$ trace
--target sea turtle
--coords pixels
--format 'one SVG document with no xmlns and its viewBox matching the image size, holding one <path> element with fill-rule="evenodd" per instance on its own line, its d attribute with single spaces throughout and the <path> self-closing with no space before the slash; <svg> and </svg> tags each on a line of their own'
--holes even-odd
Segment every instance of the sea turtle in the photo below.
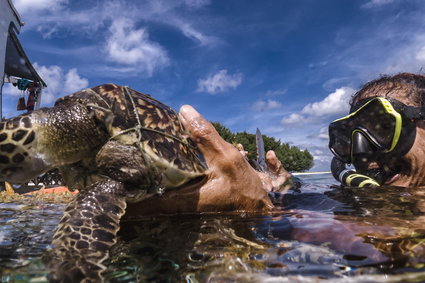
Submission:
<svg viewBox="0 0 425 283">
<path fill-rule="evenodd" d="M 115 243 L 121 217 L 125 212 L 127 202 L 137 202 L 166 190 L 179 187 L 189 182 L 203 179 L 206 168 L 199 158 L 199 154 L 187 138 L 176 113 L 169 107 L 147 95 L 125 87 L 113 84 L 106 84 L 80 91 L 57 100 L 54 107 L 41 109 L 4 121 L 0 125 L 0 179 L 14 183 L 25 182 L 53 168 L 59 168 L 65 183 L 72 188 L 77 188 L 81 191 L 68 206 L 53 237 L 52 250 L 44 257 L 51 268 L 54 280 L 75 282 L 85 280 L 89 282 L 100 280 L 100 273 L 105 269 L 101 262 L 107 258 L 109 248 Z"/>
</svg>

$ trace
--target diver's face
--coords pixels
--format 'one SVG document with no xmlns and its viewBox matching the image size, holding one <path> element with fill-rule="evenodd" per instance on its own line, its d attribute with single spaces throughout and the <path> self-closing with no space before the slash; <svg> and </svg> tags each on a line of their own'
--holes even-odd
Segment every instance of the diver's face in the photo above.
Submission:
<svg viewBox="0 0 425 283">
<path fill-rule="evenodd" d="M 390 185 L 408 187 L 425 187 L 425 121 L 418 121 L 416 130 L 417 130 L 415 141 L 412 147 L 409 152 L 398 160 L 394 162 L 393 167 L 398 168 L 395 173 L 396 174 L 388 179 L 386 184 Z"/>
<path fill-rule="evenodd" d="M 403 156 L 397 158 L 385 159 L 375 162 L 369 163 L 369 169 L 375 169 L 378 167 L 391 172 L 382 183 L 386 185 L 408 187 L 425 187 L 425 121 L 416 121 L 416 137 L 413 145 L 409 151 Z M 393 92 L 382 96 L 383 97 L 396 99 L 409 106 L 416 106 L 411 103 L 405 93 Z M 359 99 L 364 99 L 369 97 L 365 96 Z"/>
</svg>

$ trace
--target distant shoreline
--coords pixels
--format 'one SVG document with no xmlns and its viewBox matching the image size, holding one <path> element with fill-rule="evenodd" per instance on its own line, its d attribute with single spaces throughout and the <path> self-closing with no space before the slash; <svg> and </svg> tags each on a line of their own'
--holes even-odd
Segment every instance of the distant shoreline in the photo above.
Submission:
<svg viewBox="0 0 425 283">
<path fill-rule="evenodd" d="M 325 174 L 329 174 L 332 172 L 330 171 L 322 171 L 318 172 L 296 172 L 291 174 L 295 176 L 300 175 L 310 175 Z"/>
</svg>

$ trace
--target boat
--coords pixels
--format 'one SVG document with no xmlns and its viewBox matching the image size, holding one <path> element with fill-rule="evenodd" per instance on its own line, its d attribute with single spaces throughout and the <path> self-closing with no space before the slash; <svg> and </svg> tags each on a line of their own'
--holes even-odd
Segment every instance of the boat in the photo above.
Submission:
<svg viewBox="0 0 425 283">
<path fill-rule="evenodd" d="M 3 89 L 5 84 L 10 83 L 20 87 L 30 86 L 33 93 L 33 108 L 26 107 L 21 110 L 28 112 L 40 108 L 42 91 L 47 86 L 41 77 L 37 72 L 26 54 L 23 47 L 20 42 L 18 37 L 22 27 L 24 27 L 24 23 L 11 0 L 0 0 L 0 119 L 4 120 L 2 103 L 3 97 Z M 16 192 L 23 193 L 30 191 L 37 190 L 43 187 L 53 187 L 62 185 L 60 173 L 56 170 L 45 173 L 29 183 L 19 186 L 13 186 Z M 19 84 L 26 84 L 24 86 Z"/>
<path fill-rule="evenodd" d="M 18 38 L 21 29 L 24 25 L 24 23 L 21 19 L 11 0 L 0 0 L 0 82 L 0 118 L 3 119 L 3 115 L 2 98 L 3 94 L 2 90 L 5 83 L 10 83 L 17 84 L 21 79 L 21 81 L 25 80 L 34 83 L 37 87 L 37 98 L 35 104 L 35 109 L 40 108 L 42 89 L 48 86 L 46 84 L 42 79 L 33 66 L 25 52 Z"/>
</svg>

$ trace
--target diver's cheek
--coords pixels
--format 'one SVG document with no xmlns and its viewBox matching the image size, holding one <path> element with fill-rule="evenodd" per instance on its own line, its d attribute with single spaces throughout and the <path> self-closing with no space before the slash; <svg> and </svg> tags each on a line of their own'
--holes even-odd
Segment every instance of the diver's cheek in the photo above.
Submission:
<svg viewBox="0 0 425 283">
<path fill-rule="evenodd" d="M 392 185 L 414 187 L 425 186 L 425 131 L 423 128 L 417 127 L 417 132 L 414 144 L 413 145 L 407 154 L 403 157 L 402 162 L 403 162 L 402 167 L 403 169 L 401 173 L 402 176 Z"/>
<path fill-rule="evenodd" d="M 420 154 L 417 152 L 409 152 L 403 160 L 403 169 L 400 175 L 401 175 L 399 179 L 391 185 L 407 187 L 414 187 L 425 186 L 425 152 Z"/>
<path fill-rule="evenodd" d="M 412 186 L 414 181 L 412 180 L 411 176 L 409 176 L 398 174 L 399 176 L 396 180 L 388 184 L 388 185 L 393 186 L 407 187 L 411 187 Z"/>
</svg>

